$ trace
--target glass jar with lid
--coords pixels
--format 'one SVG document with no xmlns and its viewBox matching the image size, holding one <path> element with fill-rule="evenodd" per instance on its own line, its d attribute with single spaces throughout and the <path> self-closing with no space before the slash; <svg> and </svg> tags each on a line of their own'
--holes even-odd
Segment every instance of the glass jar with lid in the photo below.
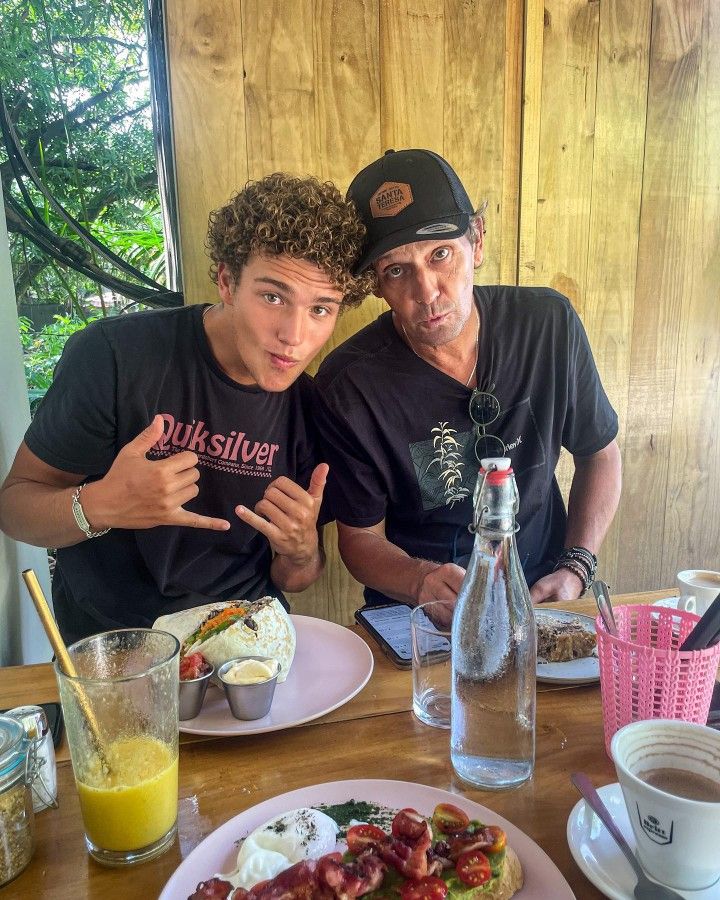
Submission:
<svg viewBox="0 0 720 900">
<path fill-rule="evenodd" d="M 22 725 L 14 718 L 0 715 L 0 886 L 13 879 L 23 871 L 30 861 L 34 847 L 34 817 L 31 785 L 34 775 L 34 742 L 28 738 Z"/>
</svg>

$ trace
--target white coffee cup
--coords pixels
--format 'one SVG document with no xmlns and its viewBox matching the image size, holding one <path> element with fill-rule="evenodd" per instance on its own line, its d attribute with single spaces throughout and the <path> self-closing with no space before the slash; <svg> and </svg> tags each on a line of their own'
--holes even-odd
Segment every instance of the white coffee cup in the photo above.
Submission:
<svg viewBox="0 0 720 900">
<path fill-rule="evenodd" d="M 667 769 L 678 770 L 679 779 L 686 773 L 703 776 L 718 786 L 720 798 L 720 732 L 705 726 L 674 720 L 653 719 L 630 723 L 617 731 L 611 742 L 611 752 L 636 841 L 639 861 L 648 874 L 657 881 L 680 890 L 696 890 L 711 887 L 720 877 L 720 801 L 689 799 L 647 783 L 643 778 L 652 770 Z"/>
<path fill-rule="evenodd" d="M 703 615 L 720 592 L 720 572 L 705 570 L 690 569 L 682 571 L 677 574 L 677 584 L 681 597 L 677 608 L 695 612 L 699 615 Z M 695 608 L 691 609 L 686 605 L 691 597 L 695 597 Z M 686 604 L 681 607 L 680 603 Z"/>
</svg>

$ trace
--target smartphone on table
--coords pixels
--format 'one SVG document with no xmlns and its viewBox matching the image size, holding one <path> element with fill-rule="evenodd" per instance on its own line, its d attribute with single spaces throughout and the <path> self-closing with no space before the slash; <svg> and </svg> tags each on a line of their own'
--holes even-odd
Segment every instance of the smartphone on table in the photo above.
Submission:
<svg viewBox="0 0 720 900">
<path fill-rule="evenodd" d="M 385 604 L 365 606 L 355 611 L 355 620 L 366 629 L 379 644 L 384 652 L 394 664 L 400 668 L 410 668 L 412 663 L 412 655 L 410 621 L 411 606 L 398 602 Z"/>
</svg>

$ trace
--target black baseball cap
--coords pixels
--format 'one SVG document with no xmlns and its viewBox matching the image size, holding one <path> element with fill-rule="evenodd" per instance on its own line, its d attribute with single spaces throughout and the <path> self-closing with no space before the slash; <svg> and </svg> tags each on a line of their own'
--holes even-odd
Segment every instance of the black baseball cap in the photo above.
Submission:
<svg viewBox="0 0 720 900">
<path fill-rule="evenodd" d="M 399 246 L 422 240 L 454 239 L 466 234 L 474 210 L 466 191 L 454 170 L 442 157 L 432 151 L 416 149 L 397 151 L 389 150 L 380 158 L 365 168 L 354 178 L 347 192 L 347 199 L 354 203 L 367 230 L 363 254 L 355 269 L 355 273 L 360 273 L 385 253 Z"/>
</svg>

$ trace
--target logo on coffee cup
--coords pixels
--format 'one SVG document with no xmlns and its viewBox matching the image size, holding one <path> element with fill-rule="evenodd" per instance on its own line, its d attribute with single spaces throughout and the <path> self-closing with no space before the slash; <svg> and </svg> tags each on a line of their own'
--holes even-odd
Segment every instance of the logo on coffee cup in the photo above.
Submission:
<svg viewBox="0 0 720 900">
<path fill-rule="evenodd" d="M 637 803 L 636 803 L 639 822 L 643 830 L 651 841 L 657 844 L 662 845 L 672 844 L 673 836 L 674 822 L 670 823 L 669 833 L 660 821 L 655 816 L 651 815 L 643 816 Z"/>
</svg>

